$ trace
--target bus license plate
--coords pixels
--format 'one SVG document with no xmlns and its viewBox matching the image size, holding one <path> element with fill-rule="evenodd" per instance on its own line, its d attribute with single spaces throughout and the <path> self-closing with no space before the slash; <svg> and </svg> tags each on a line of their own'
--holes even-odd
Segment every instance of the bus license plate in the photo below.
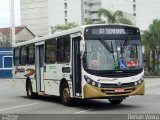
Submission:
<svg viewBox="0 0 160 120">
<path fill-rule="evenodd" d="M 116 88 L 115 91 L 115 93 L 119 93 L 124 92 L 124 89 L 122 88 Z"/>
</svg>

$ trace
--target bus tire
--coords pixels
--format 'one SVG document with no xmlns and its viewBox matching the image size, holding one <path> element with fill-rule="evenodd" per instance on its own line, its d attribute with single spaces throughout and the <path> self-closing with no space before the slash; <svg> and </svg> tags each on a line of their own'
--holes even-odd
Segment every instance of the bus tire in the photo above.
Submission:
<svg viewBox="0 0 160 120">
<path fill-rule="evenodd" d="M 116 105 L 121 104 L 123 100 L 123 99 L 116 100 L 108 99 L 111 104 Z"/>
<path fill-rule="evenodd" d="M 67 83 L 68 82 L 65 82 L 61 85 L 60 90 L 60 96 L 62 104 L 66 106 L 71 106 L 75 103 L 74 102 L 73 98 L 70 97 L 70 93 L 69 86 Z"/>
<path fill-rule="evenodd" d="M 26 90 L 28 98 L 33 99 L 37 98 L 38 94 L 34 93 L 32 87 L 32 85 L 30 81 L 28 81 L 26 86 Z"/>
</svg>

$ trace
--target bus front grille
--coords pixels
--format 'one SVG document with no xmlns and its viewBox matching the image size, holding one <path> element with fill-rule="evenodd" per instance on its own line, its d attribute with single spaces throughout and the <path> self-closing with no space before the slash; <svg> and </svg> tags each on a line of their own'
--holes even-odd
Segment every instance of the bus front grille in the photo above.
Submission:
<svg viewBox="0 0 160 120">
<path fill-rule="evenodd" d="M 124 91 L 122 92 L 115 92 L 115 91 L 114 87 L 113 89 L 101 89 L 101 93 L 102 92 L 109 95 L 113 94 L 114 95 L 127 94 L 128 94 L 134 91 L 135 89 L 135 87 L 131 88 L 124 88 Z"/>
<path fill-rule="evenodd" d="M 121 85 L 113 84 L 102 84 L 102 86 L 100 87 L 105 88 L 111 88 L 124 87 L 122 88 L 127 87 L 133 87 L 134 86 L 134 82 L 130 82 L 132 83 L 122 83 Z"/>
</svg>

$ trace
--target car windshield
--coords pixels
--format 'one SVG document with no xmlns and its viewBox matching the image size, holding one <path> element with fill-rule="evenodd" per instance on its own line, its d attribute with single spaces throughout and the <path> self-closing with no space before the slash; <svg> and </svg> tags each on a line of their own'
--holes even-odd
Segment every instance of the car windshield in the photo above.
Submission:
<svg viewBox="0 0 160 120">
<path fill-rule="evenodd" d="M 122 40 L 111 40 L 99 39 L 97 40 L 86 40 L 86 47 L 85 52 L 83 58 L 83 65 L 85 69 L 92 70 L 96 70 L 100 71 L 107 70 L 125 70 L 138 69 L 143 67 L 142 53 L 141 42 L 140 40 L 128 40 L 130 39 Z"/>
</svg>

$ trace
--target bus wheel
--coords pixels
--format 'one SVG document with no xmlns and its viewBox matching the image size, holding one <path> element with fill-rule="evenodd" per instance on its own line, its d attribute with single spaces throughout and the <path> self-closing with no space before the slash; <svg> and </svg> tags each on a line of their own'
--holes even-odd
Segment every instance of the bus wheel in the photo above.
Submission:
<svg viewBox="0 0 160 120">
<path fill-rule="evenodd" d="M 64 83 L 63 83 L 61 87 L 60 92 L 61 101 L 64 105 L 69 106 L 73 105 L 73 101 L 74 103 L 73 98 L 70 97 L 70 92 L 68 84 L 66 82 Z"/>
<path fill-rule="evenodd" d="M 38 96 L 35 92 L 34 94 L 32 87 L 31 82 L 28 82 L 26 88 L 27 86 L 26 90 L 27 92 L 27 96 L 32 99 L 36 98 Z"/>
<path fill-rule="evenodd" d="M 122 99 L 116 100 L 108 99 L 110 103 L 115 105 L 120 104 L 122 104 L 120 103 L 124 100 Z"/>
</svg>

